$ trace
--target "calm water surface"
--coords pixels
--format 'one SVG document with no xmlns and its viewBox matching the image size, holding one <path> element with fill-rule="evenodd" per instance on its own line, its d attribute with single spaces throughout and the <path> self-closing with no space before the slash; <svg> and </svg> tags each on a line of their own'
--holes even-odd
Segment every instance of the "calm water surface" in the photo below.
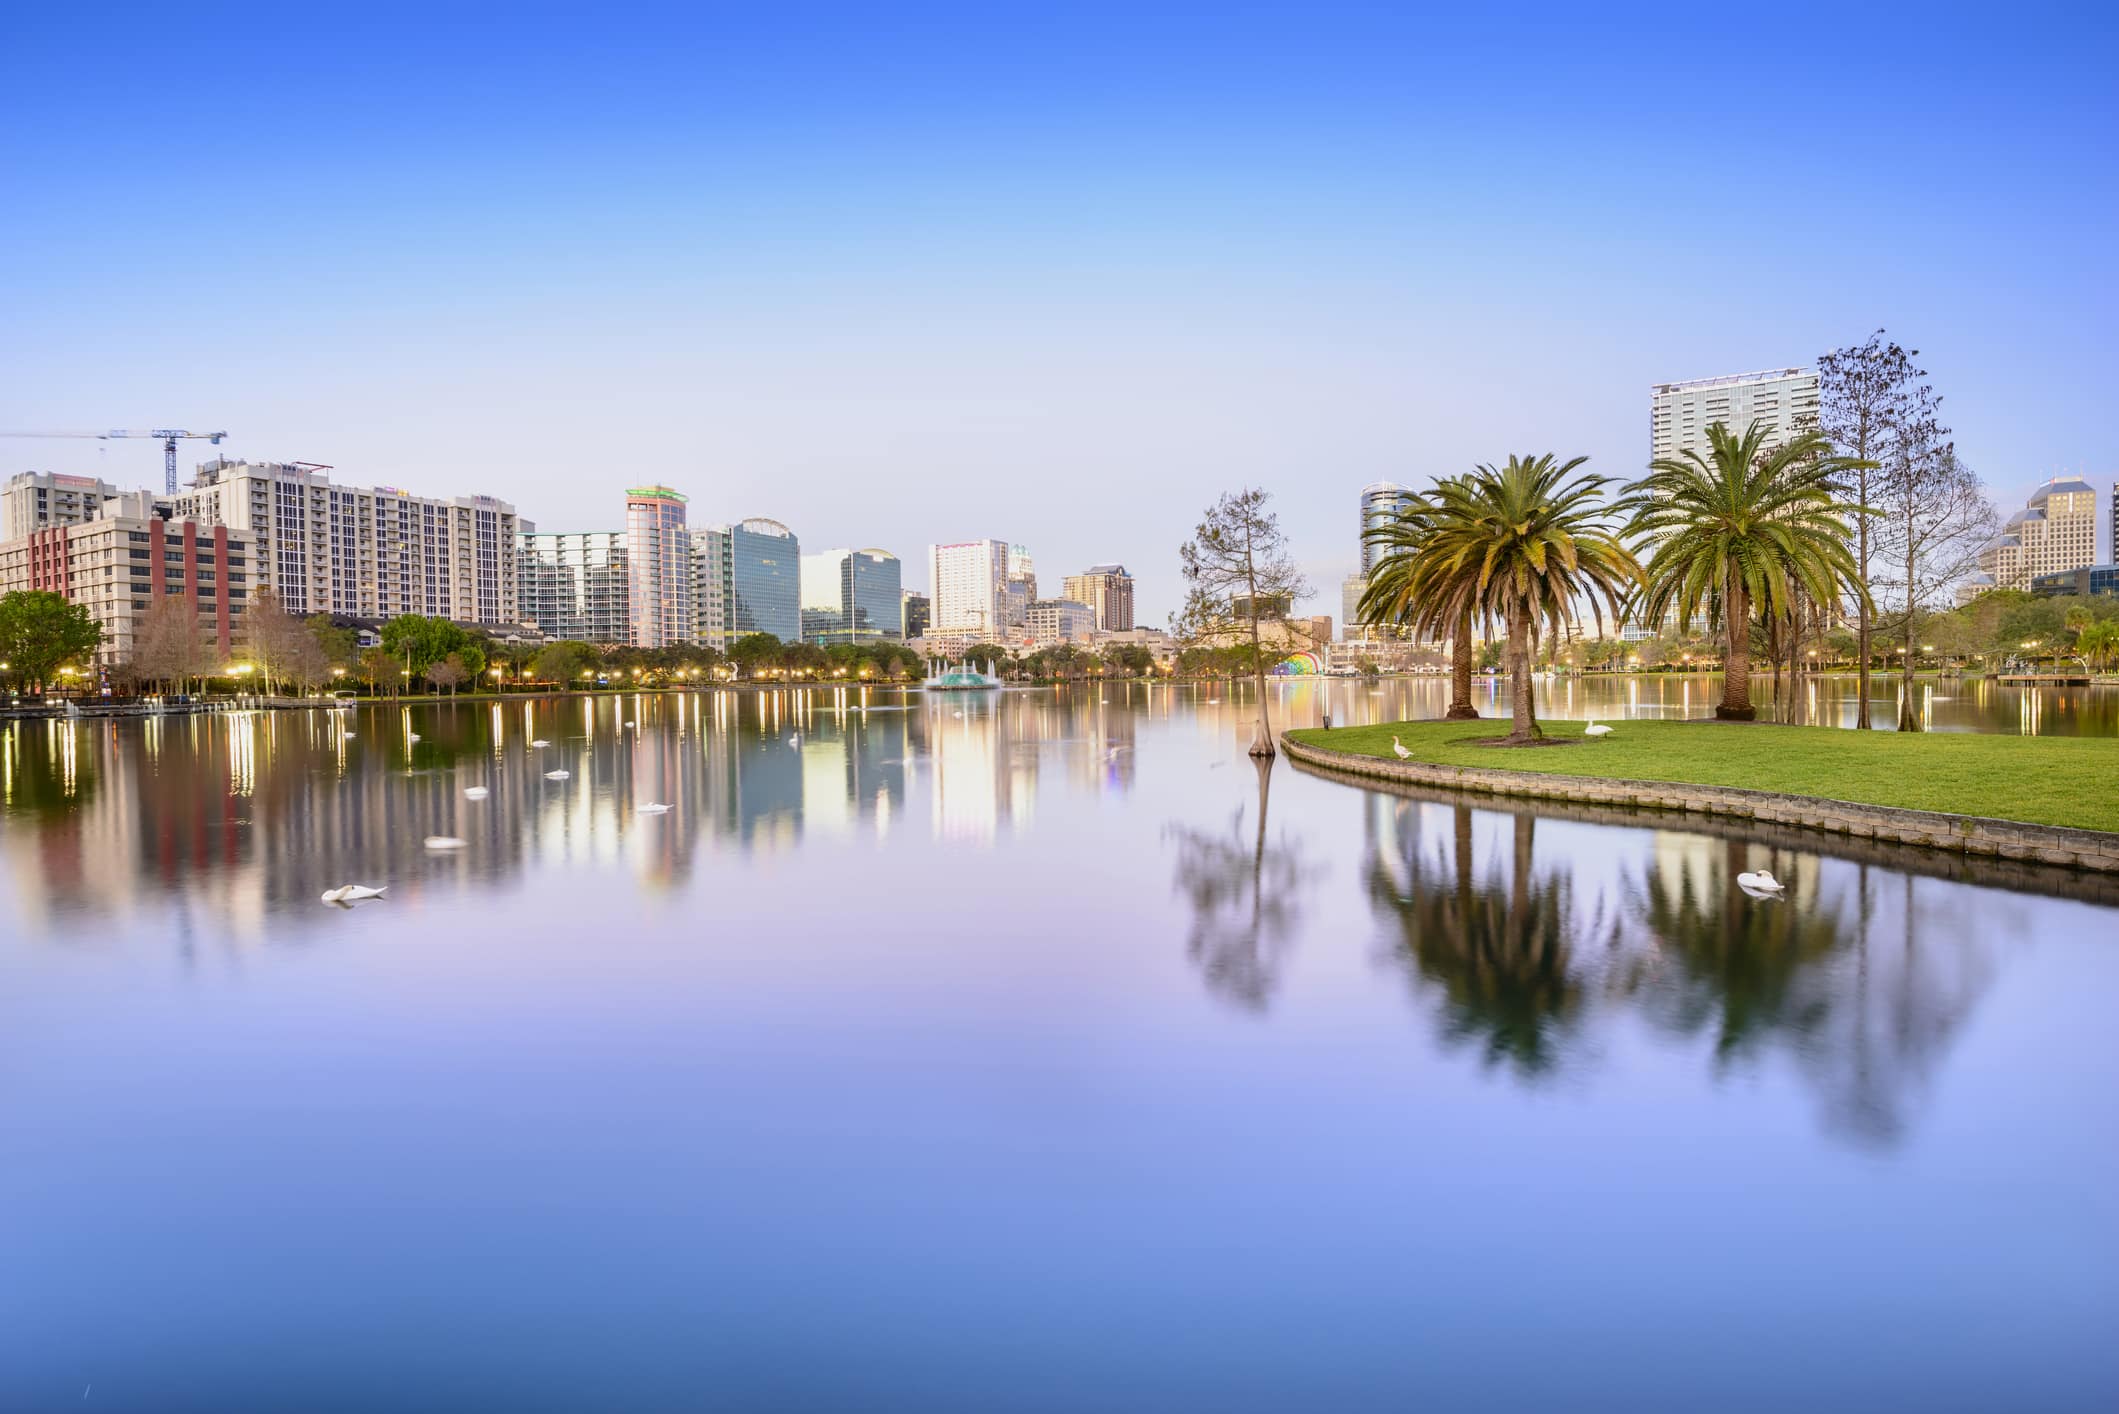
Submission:
<svg viewBox="0 0 2119 1414">
<path fill-rule="evenodd" d="M 2077 875 L 1665 817 L 1378 793 L 1241 756 L 1251 714 L 1239 688 L 1108 686 L 947 699 L 885 693 L 661 697 L 4 728 L 0 747 L 0 1410 L 2111 1409 L 2119 1400 L 2119 1144 L 2108 1098 L 2119 1085 L 2119 886 Z M 2094 730 L 2113 705 L 2078 690 L 2067 702 L 1934 704 L 1939 727 Z M 1432 709 L 1431 682 L 1276 688 L 1281 711 L 1312 721 L 1329 689 L 1342 722 Z M 346 881 L 389 885 L 386 901 L 334 910 L 317 895 Z M 1790 883 L 1785 902 L 1754 902 L 1732 880 L 1762 865 Z M 1711 684 L 1662 679 L 1634 715 Z"/>
</svg>

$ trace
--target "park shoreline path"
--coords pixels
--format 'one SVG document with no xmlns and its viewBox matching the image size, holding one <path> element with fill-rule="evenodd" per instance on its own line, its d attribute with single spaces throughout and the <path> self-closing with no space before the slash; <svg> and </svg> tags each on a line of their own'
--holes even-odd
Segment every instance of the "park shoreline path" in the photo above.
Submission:
<svg viewBox="0 0 2119 1414">
<path fill-rule="evenodd" d="M 1322 747 L 1282 734 L 1280 745 L 1292 762 L 1330 773 L 1491 795 L 1626 806 L 1739 818 L 1799 827 L 1853 838 L 1890 841 L 1976 857 L 2043 863 L 2119 875 L 2119 833 L 1868 804 L 1744 788 L 1533 772 L 1391 759 Z"/>
</svg>

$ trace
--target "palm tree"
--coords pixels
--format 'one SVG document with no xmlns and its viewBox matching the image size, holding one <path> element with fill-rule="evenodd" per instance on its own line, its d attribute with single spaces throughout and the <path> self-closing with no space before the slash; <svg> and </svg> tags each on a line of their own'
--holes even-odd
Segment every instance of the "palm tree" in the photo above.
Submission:
<svg viewBox="0 0 2119 1414">
<path fill-rule="evenodd" d="M 1871 514 L 1868 508 L 1839 500 L 1838 478 L 1867 464 L 1831 453 L 1827 438 L 1810 431 L 1769 449 L 1765 425 L 1755 420 L 1740 438 L 1719 422 L 1708 427 L 1709 455 L 1691 449 L 1651 462 L 1648 475 L 1632 487 L 1639 506 L 1629 532 L 1654 542 L 1638 617 L 1656 623 L 1674 604 L 1681 632 L 1703 608 L 1709 626 L 1720 626 L 1725 638 L 1723 700 L 1715 715 L 1724 720 L 1752 720 L 1757 715 L 1750 698 L 1750 630 L 1755 607 L 1770 619 L 1787 614 L 1799 594 L 1821 603 L 1837 602 L 1843 586 L 1870 602 L 1847 543 L 1850 516 Z"/>
<path fill-rule="evenodd" d="M 1577 604 L 1587 599 L 1601 629 L 1607 604 L 1616 620 L 1623 599 L 1639 585 L 1640 567 L 1610 524 L 1612 516 L 1630 509 L 1629 503 L 1602 500 L 1610 479 L 1577 471 L 1588 459 L 1580 456 L 1561 464 L 1547 454 L 1529 459 L 1512 455 L 1501 469 L 1483 464 L 1468 475 L 1439 482 L 1429 500 L 1435 509 L 1417 554 L 1434 560 L 1437 583 L 1451 583 L 1464 574 L 1470 586 L 1463 596 L 1479 619 L 1505 626 L 1512 685 L 1513 722 L 1506 744 L 1526 746 L 1540 737 L 1532 700 L 1531 665 L 1540 629 L 1559 632 L 1575 619 Z"/>
<path fill-rule="evenodd" d="M 1449 500 L 1415 497 L 1365 533 L 1365 541 L 1381 553 L 1358 604 L 1363 622 L 1398 624 L 1417 636 L 1449 636 L 1452 645 L 1451 698 L 1444 720 L 1475 720 L 1479 715 L 1471 699 L 1473 658 L 1471 638 L 1477 601 L 1477 567 L 1452 563 L 1447 555 L 1429 552 L 1441 520 L 1470 504 L 1473 498 Z"/>
</svg>

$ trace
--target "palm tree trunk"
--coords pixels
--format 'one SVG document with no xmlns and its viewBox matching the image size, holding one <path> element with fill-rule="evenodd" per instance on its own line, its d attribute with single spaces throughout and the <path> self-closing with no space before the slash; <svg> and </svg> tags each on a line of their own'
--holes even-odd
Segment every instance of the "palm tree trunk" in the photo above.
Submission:
<svg viewBox="0 0 2119 1414">
<path fill-rule="evenodd" d="M 1723 702 L 1715 714 L 1719 720 L 1755 721 L 1756 711 L 1750 698 L 1749 603 L 1744 588 L 1732 577 L 1724 591 L 1723 604 L 1725 635 Z"/>
<path fill-rule="evenodd" d="M 1475 720 L 1479 715 L 1471 699 L 1473 660 L 1471 639 L 1472 627 L 1472 614 L 1467 610 L 1459 619 L 1453 634 L 1451 673 L 1451 699 L 1444 720 Z"/>
<path fill-rule="evenodd" d="M 1510 616 L 1508 645 L 1512 685 L 1512 730 L 1507 740 L 1509 744 L 1527 744 L 1537 740 L 1540 734 L 1536 721 L 1532 697 L 1530 627 L 1528 612 L 1519 608 Z"/>
</svg>

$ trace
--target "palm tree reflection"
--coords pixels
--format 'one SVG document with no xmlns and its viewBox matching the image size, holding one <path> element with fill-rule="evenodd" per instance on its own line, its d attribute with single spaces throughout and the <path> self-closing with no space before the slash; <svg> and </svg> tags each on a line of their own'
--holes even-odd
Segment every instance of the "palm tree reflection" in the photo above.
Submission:
<svg viewBox="0 0 2119 1414">
<path fill-rule="evenodd" d="M 1576 965 L 1576 947 L 1609 930 L 1601 918 L 1579 916 L 1568 875 L 1557 870 L 1538 871 L 1534 864 L 1535 815 L 1514 813 L 1510 866 L 1479 875 L 1474 868 L 1473 811 L 1467 804 L 1453 807 L 1453 833 L 1447 848 L 1425 849 L 1419 831 L 1419 808 L 1400 803 L 1393 821 L 1398 858 L 1390 858 L 1381 840 L 1373 837 L 1366 880 L 1371 906 L 1384 925 L 1389 958 L 1414 980 L 1439 988 L 1442 1037 L 1449 1043 L 1477 1046 L 1487 1064 L 1504 1065 L 1527 1077 L 1556 1070 L 1583 1014 L 1592 980 L 1591 970 Z"/>
<path fill-rule="evenodd" d="M 1300 890 L 1314 874 L 1291 839 L 1269 845 L 1267 824 L 1271 768 L 1270 758 L 1253 758 L 1259 784 L 1256 832 L 1246 839 L 1242 807 L 1236 811 L 1225 833 L 1174 825 L 1167 832 L 1179 850 L 1174 886 L 1190 902 L 1193 916 L 1186 949 L 1212 993 L 1251 1011 L 1264 1011 L 1277 988 L 1281 968 L 1300 921 Z"/>
<path fill-rule="evenodd" d="M 1366 890 L 1391 962 L 1439 1006 L 1439 1034 L 1526 1078 L 1550 1075 L 1592 1053 L 1595 1029 L 1631 1010 L 1668 1035 L 1708 1039 L 1717 1074 L 1784 1056 L 1821 1101 L 1826 1130 L 1864 1144 L 1889 1145 L 1902 1139 L 1928 1079 L 1992 976 L 1985 945 L 1956 932 L 1944 943 L 1924 942 L 1922 903 L 1909 873 L 1891 908 L 1881 906 L 1866 863 L 1847 873 L 1804 851 L 1775 849 L 1761 862 L 1748 840 L 1656 831 L 1647 867 L 1602 891 L 1568 865 L 1539 868 L 1533 847 L 1536 815 L 1510 811 L 1512 849 L 1482 872 L 1475 863 L 1474 810 L 1465 804 L 1423 806 L 1373 795 L 1369 802 Z M 1763 862 L 1794 884 L 1787 899 L 1761 900 L 1744 895 L 1735 877 Z M 1445 808 L 1452 813 L 1451 837 L 1424 839 L 1419 824 Z"/>
</svg>

